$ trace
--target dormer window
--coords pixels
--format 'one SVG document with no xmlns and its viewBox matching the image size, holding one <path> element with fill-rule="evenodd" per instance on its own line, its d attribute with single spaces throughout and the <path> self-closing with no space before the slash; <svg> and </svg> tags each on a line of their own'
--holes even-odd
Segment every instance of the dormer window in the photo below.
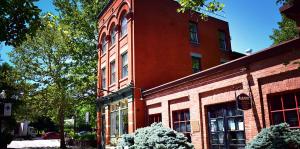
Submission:
<svg viewBox="0 0 300 149">
<path fill-rule="evenodd" d="M 127 33 L 127 21 L 126 14 L 124 14 L 121 19 L 121 37 L 125 36 Z"/>
</svg>

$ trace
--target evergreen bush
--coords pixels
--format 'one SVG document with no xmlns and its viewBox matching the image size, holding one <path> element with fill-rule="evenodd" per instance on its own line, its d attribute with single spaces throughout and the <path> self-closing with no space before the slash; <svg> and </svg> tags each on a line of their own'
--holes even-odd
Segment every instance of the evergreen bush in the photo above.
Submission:
<svg viewBox="0 0 300 149">
<path fill-rule="evenodd" d="M 284 123 L 277 125 L 269 127 L 271 128 L 266 128 L 261 131 L 254 139 L 247 144 L 246 149 L 299 149 L 300 147 L 300 130 L 298 129 L 290 129 L 288 124 Z"/>
<path fill-rule="evenodd" d="M 138 129 L 134 134 L 124 135 L 122 137 L 119 142 L 118 146 L 127 146 L 131 149 L 193 149 L 194 147 L 192 144 L 187 141 L 188 139 L 184 135 L 184 134 L 176 132 L 176 131 L 169 128 L 163 127 L 162 123 L 153 123 L 151 126 Z"/>
</svg>

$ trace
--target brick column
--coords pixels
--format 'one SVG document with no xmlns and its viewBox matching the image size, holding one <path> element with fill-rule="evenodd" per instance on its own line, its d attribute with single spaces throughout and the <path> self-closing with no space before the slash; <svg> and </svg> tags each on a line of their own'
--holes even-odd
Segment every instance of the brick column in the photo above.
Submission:
<svg viewBox="0 0 300 149">
<path fill-rule="evenodd" d="M 105 140 L 106 138 L 106 144 L 110 144 L 110 112 L 109 108 L 110 110 L 109 106 L 105 106 L 105 114 L 106 126 L 104 127 L 106 127 L 105 131 L 106 131 L 105 135 L 106 134 L 105 138 L 106 136 Z"/>
<path fill-rule="evenodd" d="M 134 103 L 132 97 L 131 97 L 129 98 L 128 99 L 128 133 L 133 133 L 134 131 Z"/>
<path fill-rule="evenodd" d="M 163 101 L 161 102 L 162 106 L 162 110 L 163 108 L 162 113 L 162 124 L 166 127 L 172 127 L 168 124 L 170 124 L 170 118 L 169 111 L 170 113 L 169 106 L 169 102 L 167 101 Z"/>
<path fill-rule="evenodd" d="M 197 92 L 193 92 L 193 93 L 189 95 L 190 102 L 190 109 L 191 133 L 191 137 L 192 143 L 193 143 L 195 148 L 202 148 L 202 138 L 201 134 L 204 132 L 201 132 L 201 125 L 199 124 L 204 123 L 200 121 L 200 108 L 202 108 L 198 105 L 200 105 L 199 94 Z M 198 125 L 192 125 L 192 123 Z"/>
<path fill-rule="evenodd" d="M 134 80 L 134 57 L 133 40 L 133 13 L 131 12 L 129 12 L 126 17 L 127 19 L 127 33 L 128 31 L 127 35 L 128 43 L 127 42 L 128 46 L 128 51 L 127 49 L 128 53 L 128 79 L 129 81 Z"/>
</svg>

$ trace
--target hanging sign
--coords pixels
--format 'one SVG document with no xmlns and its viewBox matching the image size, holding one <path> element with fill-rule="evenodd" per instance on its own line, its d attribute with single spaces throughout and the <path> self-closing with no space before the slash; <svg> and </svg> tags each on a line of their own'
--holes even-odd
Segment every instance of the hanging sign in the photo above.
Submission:
<svg viewBox="0 0 300 149">
<path fill-rule="evenodd" d="M 4 116 L 11 116 L 11 110 L 12 104 L 10 103 L 5 103 L 4 106 Z"/>
<path fill-rule="evenodd" d="M 251 97 L 244 93 L 242 93 L 236 97 L 238 109 L 245 110 L 251 109 Z"/>
</svg>

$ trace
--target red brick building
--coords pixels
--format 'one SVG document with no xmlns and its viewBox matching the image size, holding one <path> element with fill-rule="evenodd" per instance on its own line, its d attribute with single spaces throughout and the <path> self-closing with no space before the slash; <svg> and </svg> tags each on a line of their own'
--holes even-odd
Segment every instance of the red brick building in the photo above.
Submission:
<svg viewBox="0 0 300 149">
<path fill-rule="evenodd" d="M 253 138 L 263 128 L 284 122 L 288 123 L 293 128 L 300 128 L 300 72 L 299 68 L 300 56 L 300 37 L 286 42 L 276 46 L 271 47 L 254 54 L 217 66 L 208 69 L 144 91 L 143 94 L 143 100 L 146 104 L 148 124 L 155 122 L 162 122 L 165 126 L 170 127 L 177 131 L 185 134 L 195 146 L 196 149 L 243 148 L 247 142 Z M 280 9 L 290 18 L 296 19 L 297 24 L 300 25 L 299 1 L 295 1 L 295 5 L 288 5 Z"/>
<path fill-rule="evenodd" d="M 230 36 L 227 22 L 215 18 L 209 17 L 207 22 L 200 20 L 199 14 L 194 12 L 183 13 L 177 13 L 178 3 L 172 0 L 111 0 L 99 15 L 99 20 L 98 24 L 99 28 L 98 65 L 98 109 L 97 116 L 98 120 L 97 124 L 98 130 L 98 143 L 110 145 L 116 144 L 118 138 L 125 133 L 130 133 L 137 129 L 146 125 L 148 120 L 145 107 L 145 101 L 140 99 L 142 91 L 179 78 L 201 71 L 242 56 L 241 54 L 236 53 L 231 51 Z"/>
</svg>

